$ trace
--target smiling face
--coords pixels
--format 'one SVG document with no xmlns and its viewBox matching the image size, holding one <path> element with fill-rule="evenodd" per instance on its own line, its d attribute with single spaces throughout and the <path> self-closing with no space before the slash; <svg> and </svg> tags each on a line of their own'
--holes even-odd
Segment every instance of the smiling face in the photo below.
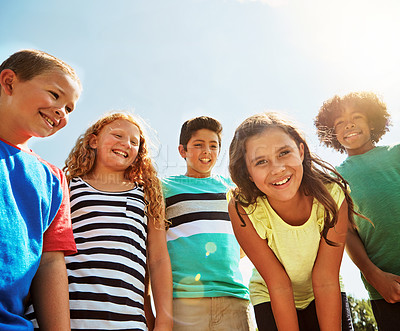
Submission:
<svg viewBox="0 0 400 331">
<path fill-rule="evenodd" d="M 257 187 L 261 191 L 267 196 L 269 202 L 274 209 L 278 210 L 281 205 L 294 200 L 300 195 L 299 190 L 303 175 L 303 171 L 304 147 L 302 143 L 298 148 L 293 139 L 283 130 L 277 127 L 273 127 L 267 129 L 260 134 L 249 138 L 246 142 L 246 163 L 250 179 Z"/>
<path fill-rule="evenodd" d="M 109 124 L 105 125 L 96 137 L 94 134 L 89 143 L 90 147 L 97 150 L 96 157 L 96 161 L 94 167 L 94 172 L 98 174 L 105 173 L 111 173 L 115 172 L 122 173 L 131 165 L 133 164 L 138 154 L 140 143 L 140 132 L 138 127 L 132 123 L 124 119 L 118 119 Z"/>
<path fill-rule="evenodd" d="M 371 129 L 368 122 L 368 119 L 364 113 L 358 111 L 352 107 L 348 106 L 343 111 L 341 115 L 334 120 L 334 127 L 335 133 L 339 142 L 346 150 L 349 156 L 362 154 L 374 148 L 374 145 L 371 139 Z"/>
<path fill-rule="evenodd" d="M 80 95 L 80 89 L 79 84 L 68 75 L 60 70 L 47 71 L 26 81 L 19 80 L 18 77 L 12 70 L 6 69 L 1 74 L 1 84 L 2 86 L 1 97 L 5 102 L 7 114 L 5 121 L 2 120 L 2 128 L 1 132 L 6 134 L 4 138 L 14 144 L 24 146 L 29 138 L 34 137 L 46 137 L 52 135 L 64 127 L 68 121 L 69 115 L 73 110 Z"/>
<path fill-rule="evenodd" d="M 181 156 L 186 159 L 187 167 L 186 176 L 200 178 L 209 177 L 219 155 L 219 139 L 216 132 L 206 129 L 201 129 L 194 132 L 194 133 L 188 142 L 186 150 L 184 149 L 183 145 L 179 145 L 179 151 Z"/>
</svg>

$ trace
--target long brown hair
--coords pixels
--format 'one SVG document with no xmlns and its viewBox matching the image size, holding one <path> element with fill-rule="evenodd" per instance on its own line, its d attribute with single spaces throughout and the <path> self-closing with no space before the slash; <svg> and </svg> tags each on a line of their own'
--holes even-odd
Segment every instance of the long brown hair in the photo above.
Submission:
<svg viewBox="0 0 400 331">
<path fill-rule="evenodd" d="M 158 227 L 165 227 L 164 206 L 161 184 L 156 171 L 149 154 L 149 150 L 146 141 L 142 128 L 138 123 L 143 121 L 127 112 L 111 112 L 104 115 L 92 125 L 78 138 L 65 163 L 63 170 L 65 172 L 68 181 L 75 177 L 87 175 L 93 171 L 96 159 L 96 150 L 90 147 L 89 143 L 92 136 L 99 134 L 103 127 L 117 120 L 122 119 L 128 121 L 138 127 L 140 134 L 140 144 L 138 154 L 133 164 L 125 170 L 125 178 L 143 187 L 145 192 L 146 202 L 148 203 L 147 214 L 153 218 L 155 223 Z"/>
<path fill-rule="evenodd" d="M 250 117 L 240 124 L 235 133 L 229 149 L 229 169 L 232 180 L 238 186 L 232 191 L 236 206 L 239 204 L 246 207 L 256 203 L 257 197 L 265 195 L 249 178 L 246 162 L 246 143 L 249 138 L 260 134 L 270 128 L 280 128 L 292 138 L 298 147 L 302 144 L 304 145 L 303 176 L 299 189 L 301 189 L 305 195 L 315 197 L 324 207 L 325 211 L 322 235 L 326 242 L 331 245 L 337 245 L 326 238 L 329 229 L 335 226 L 338 220 L 338 207 L 324 184 L 331 183 L 335 183 L 339 185 L 345 194 L 345 198 L 348 204 L 348 217 L 350 222 L 354 227 L 354 219 L 353 215 L 355 214 L 353 202 L 348 192 L 348 184 L 338 172 L 329 164 L 311 153 L 307 144 L 303 136 L 297 128 L 288 120 L 276 113 L 270 112 L 264 112 Z M 242 226 L 247 226 L 241 217 Z"/>
</svg>

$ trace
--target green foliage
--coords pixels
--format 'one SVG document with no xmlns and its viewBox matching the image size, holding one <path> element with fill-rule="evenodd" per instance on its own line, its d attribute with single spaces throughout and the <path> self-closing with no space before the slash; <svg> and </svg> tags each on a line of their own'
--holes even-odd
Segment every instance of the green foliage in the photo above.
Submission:
<svg viewBox="0 0 400 331">
<path fill-rule="evenodd" d="M 362 299 L 357 299 L 348 294 L 348 299 L 350 307 L 354 328 L 355 331 L 373 331 L 378 330 L 376 323 L 371 306 L 368 300 Z"/>
</svg>

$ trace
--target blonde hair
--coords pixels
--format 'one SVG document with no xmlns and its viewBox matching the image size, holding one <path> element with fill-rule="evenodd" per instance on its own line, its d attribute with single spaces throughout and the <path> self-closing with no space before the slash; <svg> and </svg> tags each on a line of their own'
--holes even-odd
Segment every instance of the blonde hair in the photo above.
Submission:
<svg viewBox="0 0 400 331">
<path fill-rule="evenodd" d="M 65 172 L 68 182 L 75 177 L 88 175 L 92 172 L 96 161 L 96 150 L 89 146 L 90 139 L 94 135 L 98 135 L 101 130 L 107 125 L 117 120 L 122 119 L 134 124 L 139 129 L 140 135 L 140 144 L 138 154 L 133 164 L 125 170 L 125 178 L 130 181 L 142 186 L 144 189 L 147 206 L 147 214 L 154 219 L 155 225 L 160 228 L 165 226 L 164 207 L 164 202 L 162 193 L 161 182 L 157 176 L 157 173 L 153 165 L 144 133 L 139 123 L 143 121 L 127 112 L 111 112 L 104 115 L 86 130 L 86 132 L 79 137 L 65 162 L 63 170 Z"/>
</svg>

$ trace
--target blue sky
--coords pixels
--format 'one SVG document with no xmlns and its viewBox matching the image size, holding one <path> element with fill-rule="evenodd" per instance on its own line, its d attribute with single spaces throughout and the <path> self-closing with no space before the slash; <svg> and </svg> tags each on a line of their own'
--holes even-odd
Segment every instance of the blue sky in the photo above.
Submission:
<svg viewBox="0 0 400 331">
<path fill-rule="evenodd" d="M 2 2 L 0 54 L 1 61 L 21 48 L 41 49 L 61 58 L 73 66 L 81 78 L 84 90 L 76 110 L 72 113 L 68 126 L 51 138 L 32 140 L 31 147 L 44 158 L 61 167 L 78 136 L 103 113 L 112 110 L 132 110 L 145 119 L 153 129 L 152 137 L 160 141 L 154 155 L 161 175 L 184 173 L 185 166 L 177 151 L 179 129 L 185 120 L 194 116 L 207 115 L 220 119 L 224 127 L 223 146 L 215 171 L 227 175 L 227 149 L 235 128 L 248 116 L 264 110 L 281 111 L 293 117 L 305 132 L 311 149 L 336 166 L 344 157 L 319 145 L 312 122 L 322 102 L 337 93 L 344 93 L 354 90 L 372 90 L 382 95 L 393 117 L 393 127 L 381 142 L 387 144 L 399 142 L 400 106 L 400 68 L 399 64 L 400 52 L 398 45 L 400 3 L 396 0 L 369 1 L 365 0 L 247 0 L 147 0 L 71 0 L 67 1 L 51 0 L 20 0 Z M 364 296 L 361 283 L 351 280 L 357 272 L 345 261 L 348 274 L 345 279 L 348 290 L 358 296 Z"/>
</svg>

